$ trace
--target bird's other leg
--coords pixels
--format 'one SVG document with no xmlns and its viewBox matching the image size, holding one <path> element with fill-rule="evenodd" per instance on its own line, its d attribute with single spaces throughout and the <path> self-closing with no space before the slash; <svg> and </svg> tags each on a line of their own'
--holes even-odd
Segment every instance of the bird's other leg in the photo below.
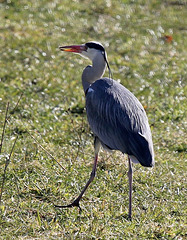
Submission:
<svg viewBox="0 0 187 240">
<path fill-rule="evenodd" d="M 95 157 L 93 166 L 92 171 L 90 175 L 90 177 L 88 181 L 78 197 L 74 200 L 71 204 L 62 206 L 56 205 L 55 206 L 55 207 L 64 208 L 68 208 L 76 206 L 79 207 L 79 208 L 81 212 L 80 204 L 79 206 L 79 201 L 80 201 L 84 193 L 90 184 L 93 180 L 95 176 L 96 172 L 97 163 L 98 159 L 98 155 L 100 148 L 100 142 L 98 138 L 96 137 L 95 136 L 94 145 L 95 153 Z"/>
<path fill-rule="evenodd" d="M 132 213 L 132 187 L 133 173 L 131 160 L 129 156 L 128 155 L 129 169 L 128 173 L 129 185 L 129 212 L 128 216 L 131 221 Z"/>
</svg>

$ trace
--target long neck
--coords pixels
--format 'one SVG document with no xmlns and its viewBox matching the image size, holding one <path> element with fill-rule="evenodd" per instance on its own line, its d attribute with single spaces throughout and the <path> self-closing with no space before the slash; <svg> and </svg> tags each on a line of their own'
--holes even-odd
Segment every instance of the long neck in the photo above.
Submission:
<svg viewBox="0 0 187 240">
<path fill-rule="evenodd" d="M 82 83 L 84 90 L 84 92 L 86 92 L 90 85 L 102 77 L 105 71 L 106 65 L 106 63 L 102 55 L 98 54 L 100 55 L 96 55 L 94 59 L 92 61 L 92 66 L 88 66 L 83 70 L 82 79 Z"/>
</svg>

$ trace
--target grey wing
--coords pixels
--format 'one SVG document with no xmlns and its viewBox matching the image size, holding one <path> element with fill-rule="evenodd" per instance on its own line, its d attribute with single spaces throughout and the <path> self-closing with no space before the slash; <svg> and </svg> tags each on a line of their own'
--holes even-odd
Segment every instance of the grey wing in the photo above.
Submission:
<svg viewBox="0 0 187 240">
<path fill-rule="evenodd" d="M 152 166 L 154 162 L 153 150 L 151 132 L 149 126 L 147 117 L 145 112 L 141 104 L 133 94 L 120 84 L 110 79 L 100 79 L 91 85 L 87 92 L 86 99 L 86 108 L 88 121 L 93 132 L 100 140 L 101 142 L 109 148 L 115 150 L 119 150 L 124 153 L 135 156 L 138 161 L 144 166 Z"/>
</svg>

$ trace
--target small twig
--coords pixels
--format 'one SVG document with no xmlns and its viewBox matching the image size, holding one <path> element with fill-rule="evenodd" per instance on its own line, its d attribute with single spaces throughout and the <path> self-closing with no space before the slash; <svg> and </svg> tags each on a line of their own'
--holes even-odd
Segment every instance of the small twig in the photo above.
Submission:
<svg viewBox="0 0 187 240">
<path fill-rule="evenodd" d="M 32 136 L 27 130 L 27 132 L 30 136 L 30 137 L 34 139 L 34 140 L 38 145 L 39 146 L 53 159 L 62 169 L 66 171 L 66 169 L 52 156 L 52 154 L 47 151 L 34 137 L 35 136 Z"/>
<path fill-rule="evenodd" d="M 15 112 L 16 108 L 17 108 L 20 101 L 23 95 L 23 92 L 22 92 L 15 106 L 11 112 Z"/>
<path fill-rule="evenodd" d="M 0 147 L 0 154 L 2 149 L 3 144 L 5 129 L 7 121 L 7 117 L 9 106 L 9 101 L 7 104 L 6 110 L 4 123 L 3 128 L 1 140 Z"/>
<path fill-rule="evenodd" d="M 15 140 L 12 148 L 8 158 L 6 159 L 5 166 L 4 170 L 2 183 L 0 195 L 0 202 L 1 204 L 2 195 L 5 181 L 6 175 L 6 171 L 8 166 L 10 162 L 10 159 L 14 149 L 16 142 L 18 138 L 18 135 Z"/>
</svg>

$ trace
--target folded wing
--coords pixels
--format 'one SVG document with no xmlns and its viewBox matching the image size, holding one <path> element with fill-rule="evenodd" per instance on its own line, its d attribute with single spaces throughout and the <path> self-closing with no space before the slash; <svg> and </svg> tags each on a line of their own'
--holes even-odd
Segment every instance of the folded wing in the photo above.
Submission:
<svg viewBox="0 0 187 240">
<path fill-rule="evenodd" d="M 150 128 L 146 114 L 141 104 L 135 96 L 128 90 L 123 86 L 117 82 L 111 79 L 103 78 L 93 83 L 88 90 L 86 96 L 86 108 L 88 121 L 93 132 L 100 140 L 104 145 L 113 150 L 119 150 L 122 152 L 134 157 L 144 166 L 150 167 L 154 165 L 154 159 L 153 146 Z"/>
</svg>

